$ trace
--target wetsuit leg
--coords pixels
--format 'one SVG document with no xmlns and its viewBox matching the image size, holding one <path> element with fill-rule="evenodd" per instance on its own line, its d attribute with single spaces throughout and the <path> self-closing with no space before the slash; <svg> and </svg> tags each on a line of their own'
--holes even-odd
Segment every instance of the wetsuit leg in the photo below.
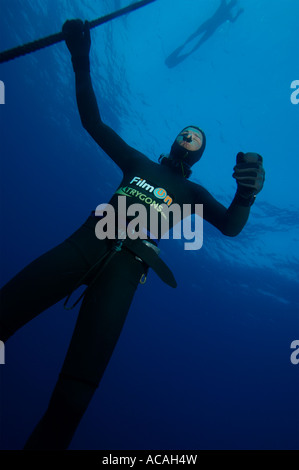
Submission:
<svg viewBox="0 0 299 470">
<path fill-rule="evenodd" d="M 89 217 L 86 222 L 73 234 L 61 244 L 41 256 L 27 266 L 5 285 L 0 291 L 0 340 L 5 341 L 21 327 L 40 313 L 68 295 L 76 284 L 94 263 L 108 250 L 107 242 L 98 240 L 95 236 L 94 229 L 95 222 Z"/>
<path fill-rule="evenodd" d="M 25 450 L 62 450 L 68 447 L 79 423 L 103 375 L 114 349 L 124 324 L 126 316 L 143 271 L 143 265 L 130 253 L 122 250 L 113 257 L 104 271 L 88 289 L 81 306 L 78 318 L 68 351 L 57 383 L 52 396 L 46 413 L 36 427 L 25 446 Z"/>
<path fill-rule="evenodd" d="M 40 313 L 66 296 L 70 291 L 76 282 L 81 278 L 88 266 L 87 262 L 82 256 L 75 246 L 66 241 L 41 256 L 26 267 L 20 272 L 3 287 L 0 292 L 0 340 L 5 341 L 21 327 Z"/>
</svg>

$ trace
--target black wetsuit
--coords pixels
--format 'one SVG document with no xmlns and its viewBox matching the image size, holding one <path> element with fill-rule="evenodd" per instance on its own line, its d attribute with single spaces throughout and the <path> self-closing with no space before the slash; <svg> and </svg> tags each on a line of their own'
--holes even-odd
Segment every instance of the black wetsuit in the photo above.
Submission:
<svg viewBox="0 0 299 470">
<path fill-rule="evenodd" d="M 33 432 L 26 445 L 25 449 L 66 449 L 99 383 L 112 354 L 140 279 L 145 270 L 144 264 L 132 253 L 124 249 L 115 254 L 102 272 L 98 276 L 98 268 L 90 271 L 97 261 L 111 250 L 112 242 L 108 240 L 99 240 L 95 235 L 95 227 L 98 219 L 92 214 L 79 229 L 61 244 L 43 255 L 26 267 L 1 289 L 0 340 L 5 341 L 17 330 L 40 313 L 67 296 L 80 281 L 89 286 L 83 300 L 76 325 L 64 363 L 46 413 Z M 124 177 L 110 203 L 115 205 L 120 194 L 126 195 L 127 204 L 139 202 L 148 208 L 153 206 L 157 207 L 162 200 L 156 197 L 153 189 L 162 188 L 167 194 L 166 204 L 204 204 L 204 218 L 226 235 L 235 236 L 241 231 L 248 218 L 249 208 L 242 206 L 237 196 L 228 210 L 214 199 L 205 189 L 185 179 L 179 174 L 167 167 L 155 163 L 144 155 L 129 146 L 110 128 L 101 121 L 89 74 L 86 70 L 76 71 L 76 88 L 78 105 L 83 125 L 102 148 L 117 164 L 123 171 Z M 131 182 L 134 177 L 145 179 L 149 186 L 140 187 Z"/>
</svg>

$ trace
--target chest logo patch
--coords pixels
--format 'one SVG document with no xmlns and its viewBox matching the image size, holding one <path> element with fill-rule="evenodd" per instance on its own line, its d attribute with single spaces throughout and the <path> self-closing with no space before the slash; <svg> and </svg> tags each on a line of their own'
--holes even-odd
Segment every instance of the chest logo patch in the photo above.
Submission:
<svg viewBox="0 0 299 470">
<path fill-rule="evenodd" d="M 145 179 L 135 176 L 130 182 L 130 184 L 134 184 L 139 187 L 150 193 L 151 193 L 158 199 L 163 200 L 164 203 L 168 206 L 172 205 L 173 200 L 168 194 L 166 190 L 164 188 L 158 187 L 156 188 L 147 182 Z"/>
</svg>

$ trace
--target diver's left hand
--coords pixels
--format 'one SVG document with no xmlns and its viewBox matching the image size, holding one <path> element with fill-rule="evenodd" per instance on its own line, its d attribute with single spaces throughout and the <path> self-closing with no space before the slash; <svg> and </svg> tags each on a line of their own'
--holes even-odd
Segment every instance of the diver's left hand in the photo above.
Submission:
<svg viewBox="0 0 299 470">
<path fill-rule="evenodd" d="M 88 21 L 83 22 L 83 21 L 79 19 L 73 20 L 68 20 L 63 24 L 62 31 L 66 44 L 70 52 L 72 57 L 82 57 L 89 56 L 89 53 L 91 45 L 91 39 L 89 25 Z"/>
<path fill-rule="evenodd" d="M 242 197 L 248 198 L 259 193 L 262 189 L 264 184 L 265 178 L 265 171 L 263 167 L 263 158 L 259 154 L 250 152 L 246 153 L 240 152 L 237 155 L 237 163 L 234 169 L 233 177 L 236 179 L 238 187 L 237 191 Z"/>
</svg>

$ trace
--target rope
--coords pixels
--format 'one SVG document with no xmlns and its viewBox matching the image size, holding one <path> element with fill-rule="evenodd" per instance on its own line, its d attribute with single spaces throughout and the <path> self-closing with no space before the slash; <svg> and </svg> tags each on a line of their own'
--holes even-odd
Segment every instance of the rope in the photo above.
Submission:
<svg viewBox="0 0 299 470">
<path fill-rule="evenodd" d="M 64 36 L 62 32 L 60 32 L 25 44 L 2 52 L 0 54 L 0 63 L 6 62 L 27 54 L 33 52 L 63 41 L 64 40 Z M 156 0 L 143 0 L 133 4 L 116 11 L 112 13 L 89 22 L 89 28 L 92 29 L 116 18 L 131 12 L 144 6 L 155 1 Z"/>
</svg>

